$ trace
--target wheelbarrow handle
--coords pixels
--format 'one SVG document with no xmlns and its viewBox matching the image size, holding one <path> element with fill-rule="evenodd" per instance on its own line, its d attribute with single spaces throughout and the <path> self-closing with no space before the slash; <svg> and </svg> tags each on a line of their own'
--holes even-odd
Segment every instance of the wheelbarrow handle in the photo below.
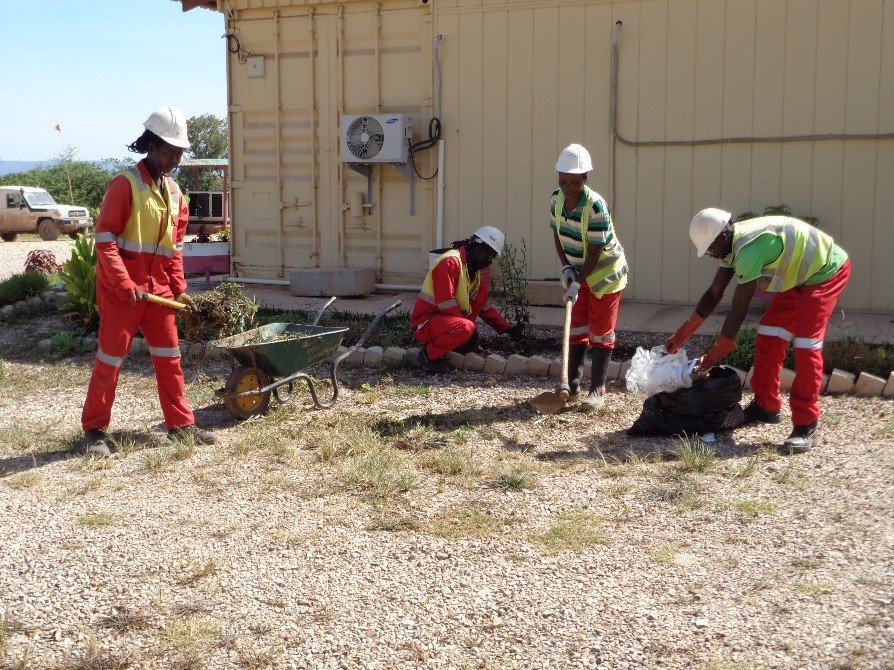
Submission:
<svg viewBox="0 0 894 670">
<path fill-rule="evenodd" d="M 320 320 L 324 313 L 332 303 L 336 301 L 337 297 L 333 296 L 320 308 L 311 326 L 317 326 Z"/>
</svg>

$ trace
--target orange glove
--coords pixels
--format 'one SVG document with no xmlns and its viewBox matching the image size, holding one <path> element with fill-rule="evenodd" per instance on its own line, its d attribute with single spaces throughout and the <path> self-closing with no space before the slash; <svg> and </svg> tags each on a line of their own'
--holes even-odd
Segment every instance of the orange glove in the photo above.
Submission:
<svg viewBox="0 0 894 670">
<path fill-rule="evenodd" d="M 701 357 L 696 368 L 703 371 L 709 370 L 716 365 L 726 356 L 737 348 L 734 341 L 720 334 L 714 345 L 708 353 Z"/>
<path fill-rule="evenodd" d="M 699 316 L 697 312 L 693 312 L 688 318 L 665 343 L 665 350 L 670 354 L 675 354 L 691 337 L 697 330 L 704 321 L 703 317 Z"/>
</svg>

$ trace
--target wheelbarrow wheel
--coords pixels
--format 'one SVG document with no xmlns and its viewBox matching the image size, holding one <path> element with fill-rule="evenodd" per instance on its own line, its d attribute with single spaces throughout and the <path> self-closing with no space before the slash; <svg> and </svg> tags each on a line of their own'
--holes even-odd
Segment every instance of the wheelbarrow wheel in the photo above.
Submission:
<svg viewBox="0 0 894 670">
<path fill-rule="evenodd" d="M 268 410 L 271 395 L 270 391 L 259 394 L 239 397 L 231 397 L 234 395 L 260 389 L 268 385 L 271 381 L 269 375 L 259 368 L 240 367 L 232 372 L 228 377 L 225 387 L 224 403 L 228 411 L 233 415 L 242 419 L 247 419 L 253 416 L 262 414 Z"/>
</svg>

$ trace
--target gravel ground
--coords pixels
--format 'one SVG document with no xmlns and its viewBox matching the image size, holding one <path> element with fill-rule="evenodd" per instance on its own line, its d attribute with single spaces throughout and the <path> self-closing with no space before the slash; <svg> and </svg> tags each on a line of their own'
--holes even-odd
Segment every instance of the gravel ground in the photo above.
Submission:
<svg viewBox="0 0 894 670">
<path fill-rule="evenodd" d="M 164 446 L 148 356 L 132 355 L 122 370 L 112 428 L 127 453 L 100 463 L 78 455 L 79 416 L 92 356 L 40 360 L 34 346 L 62 326 L 50 316 L 16 325 L 0 325 L 0 668 L 565 668 L 746 670 L 751 668 L 888 670 L 894 662 L 894 403 L 876 398 L 822 397 L 824 445 L 802 457 L 778 458 L 772 448 L 789 434 L 788 413 L 780 426 L 752 426 L 717 436 L 715 462 L 703 472 L 687 471 L 668 454 L 682 443 L 672 438 L 632 439 L 623 433 L 638 416 L 642 400 L 615 385 L 597 416 L 568 412 L 539 418 L 526 402 L 545 388 L 545 380 L 459 374 L 433 378 L 411 370 L 344 370 L 342 394 L 333 411 L 310 410 L 305 393 L 263 418 L 237 423 L 213 396 L 229 369 L 221 362 L 208 361 L 187 388 L 200 424 L 215 429 L 221 443 L 189 452 Z M 379 435 L 385 458 L 409 477 L 405 490 L 375 496 L 352 480 L 353 450 Z M 459 470 L 481 469 L 465 477 L 433 458 L 460 456 Z M 505 472 L 526 474 L 523 486 L 508 486 Z M 557 541 L 573 530 L 567 549 Z"/>
</svg>

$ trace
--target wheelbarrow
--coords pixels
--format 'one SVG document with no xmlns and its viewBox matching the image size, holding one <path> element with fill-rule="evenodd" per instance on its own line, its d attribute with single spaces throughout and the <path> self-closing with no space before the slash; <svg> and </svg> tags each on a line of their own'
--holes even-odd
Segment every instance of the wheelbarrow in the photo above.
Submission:
<svg viewBox="0 0 894 670">
<path fill-rule="evenodd" d="M 333 407 L 339 395 L 337 372 L 339 364 L 360 348 L 372 332 L 386 315 L 402 304 L 399 300 L 378 314 L 353 347 L 333 360 L 332 356 L 336 353 L 348 328 L 344 327 L 322 327 L 317 325 L 324 312 L 337 299 L 333 296 L 319 311 L 312 324 L 273 323 L 210 343 L 226 352 L 230 358 L 233 369 L 226 381 L 224 388 L 216 391 L 216 396 L 222 399 L 228 411 L 237 418 L 246 419 L 265 413 L 269 407 L 271 396 L 282 405 L 292 398 L 296 382 L 306 382 L 315 408 L 326 409 Z M 332 397 L 327 401 L 322 401 L 314 385 L 314 379 L 302 370 L 331 359 L 330 379 L 333 387 Z"/>
</svg>

